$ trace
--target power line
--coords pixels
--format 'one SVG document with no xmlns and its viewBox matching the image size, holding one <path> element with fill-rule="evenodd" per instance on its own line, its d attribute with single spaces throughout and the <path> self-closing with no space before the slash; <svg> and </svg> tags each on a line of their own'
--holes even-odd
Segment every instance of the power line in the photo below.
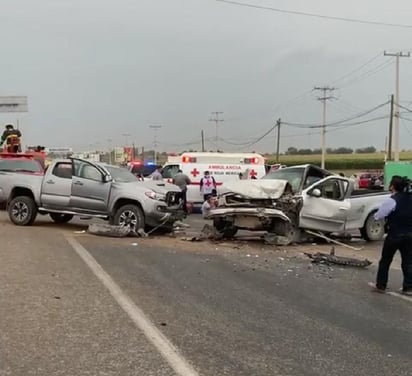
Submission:
<svg viewBox="0 0 412 376">
<path fill-rule="evenodd" d="M 224 113 L 220 111 L 215 111 L 217 112 L 213 112 L 210 114 L 214 116 L 208 120 L 214 122 L 215 122 L 216 129 L 215 140 L 216 147 L 216 151 L 219 151 L 218 142 L 219 139 L 218 134 L 219 123 L 224 121 L 224 119 L 221 119 L 218 117 Z"/>
<path fill-rule="evenodd" d="M 386 101 L 386 102 L 376 106 L 370 109 L 354 115 L 350 117 L 338 121 L 330 122 L 332 123 L 328 123 L 325 125 L 329 127 L 332 126 L 337 126 L 337 125 L 345 123 L 367 115 L 383 107 L 389 103 L 391 101 Z M 283 124 L 298 128 L 320 128 L 323 126 L 318 123 L 301 123 L 283 122 Z"/>
<path fill-rule="evenodd" d="M 381 57 L 381 51 L 380 53 L 376 55 L 363 64 L 362 65 L 346 74 L 343 75 L 337 79 L 331 82 L 330 84 L 335 84 L 340 81 L 350 76 L 360 70 L 374 61 L 378 58 Z"/>
<path fill-rule="evenodd" d="M 216 0 L 216 1 L 229 4 L 234 5 L 252 8 L 271 11 L 279 13 L 290 14 L 302 16 L 306 16 L 316 18 L 327 19 L 331 20 L 347 22 L 363 24 L 375 25 L 391 27 L 412 28 L 412 25 L 406 24 L 390 23 L 379 21 L 364 20 L 360 19 L 325 15 L 313 13 L 276 8 L 264 6 L 248 3 L 229 0 Z"/>
<path fill-rule="evenodd" d="M 343 87 L 347 87 L 353 84 L 353 83 L 357 83 L 366 79 L 374 75 L 375 74 L 380 72 L 391 65 L 393 63 L 394 59 L 390 59 L 392 60 L 386 61 L 363 73 L 359 76 L 351 79 L 346 82 L 341 83 L 340 86 Z"/>
</svg>

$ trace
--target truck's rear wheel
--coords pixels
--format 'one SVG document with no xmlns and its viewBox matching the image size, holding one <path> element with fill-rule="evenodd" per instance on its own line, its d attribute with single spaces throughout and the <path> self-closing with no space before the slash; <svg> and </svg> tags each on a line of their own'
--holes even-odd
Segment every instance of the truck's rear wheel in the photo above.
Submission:
<svg viewBox="0 0 412 376">
<path fill-rule="evenodd" d="M 115 213 L 111 221 L 113 225 L 125 227 L 129 227 L 131 231 L 137 231 L 145 228 L 145 222 L 144 215 L 140 207 L 136 205 L 131 204 L 127 204 L 119 208 Z"/>
<path fill-rule="evenodd" d="M 367 241 L 377 241 L 382 240 L 385 234 L 384 222 L 383 220 L 375 221 L 374 216 L 375 212 L 371 212 L 368 216 L 365 222 L 364 227 L 360 229 L 361 236 Z"/>
<path fill-rule="evenodd" d="M 8 206 L 8 212 L 10 220 L 16 225 L 23 226 L 27 226 L 32 225 L 36 218 L 37 214 L 37 208 L 36 204 L 32 198 L 27 196 L 18 196 L 11 200 Z"/>
<path fill-rule="evenodd" d="M 73 215 L 69 214 L 57 213 L 50 213 L 49 215 L 54 222 L 60 224 L 68 223 L 69 221 L 73 219 Z"/>
</svg>

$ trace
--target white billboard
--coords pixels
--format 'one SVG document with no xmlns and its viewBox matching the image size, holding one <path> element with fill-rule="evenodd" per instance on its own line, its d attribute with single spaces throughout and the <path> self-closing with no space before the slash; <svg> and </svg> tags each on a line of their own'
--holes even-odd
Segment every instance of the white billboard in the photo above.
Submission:
<svg viewBox="0 0 412 376">
<path fill-rule="evenodd" d="M 26 96 L 0 96 L 0 112 L 4 113 L 21 112 L 28 112 L 28 100 Z"/>
</svg>

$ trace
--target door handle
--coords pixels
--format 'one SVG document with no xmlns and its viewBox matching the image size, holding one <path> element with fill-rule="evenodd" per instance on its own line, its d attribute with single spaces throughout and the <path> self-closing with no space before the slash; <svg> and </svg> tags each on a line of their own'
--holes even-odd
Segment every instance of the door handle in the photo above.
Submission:
<svg viewBox="0 0 412 376">
<path fill-rule="evenodd" d="M 79 181 L 77 181 L 73 183 L 75 184 L 74 185 L 84 186 L 83 185 L 83 183 Z"/>
<path fill-rule="evenodd" d="M 349 209 L 345 207 L 339 207 L 339 210 L 343 211 L 347 211 Z"/>
<path fill-rule="evenodd" d="M 49 180 L 45 182 L 48 184 L 55 184 L 55 182 L 53 180 Z"/>
</svg>

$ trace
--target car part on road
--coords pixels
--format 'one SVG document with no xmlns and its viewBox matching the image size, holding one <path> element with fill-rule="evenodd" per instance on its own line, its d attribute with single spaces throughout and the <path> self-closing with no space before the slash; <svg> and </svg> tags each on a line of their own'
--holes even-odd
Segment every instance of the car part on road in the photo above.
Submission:
<svg viewBox="0 0 412 376">
<path fill-rule="evenodd" d="M 16 225 L 23 226 L 29 226 L 34 222 L 37 215 L 37 209 L 36 205 L 34 201 L 31 197 L 25 196 L 17 196 L 11 200 L 8 206 L 8 212 L 10 220 Z"/>
<path fill-rule="evenodd" d="M 100 236 L 113 237 L 120 238 L 130 236 L 138 237 L 139 235 L 133 230 L 126 226 L 118 226 L 103 224 L 90 224 L 88 228 L 88 232 L 91 234 Z"/>
<path fill-rule="evenodd" d="M 51 213 L 49 214 L 51 218 L 55 223 L 62 224 L 67 223 L 72 220 L 74 216 L 70 214 L 58 213 Z"/>
<path fill-rule="evenodd" d="M 238 232 L 238 228 L 235 226 L 233 226 L 232 222 L 226 221 L 222 219 L 215 219 L 213 223 L 215 229 L 218 233 L 222 235 L 222 237 L 228 239 L 232 239 L 236 234 Z"/>
<path fill-rule="evenodd" d="M 383 220 L 378 220 L 380 221 L 375 220 L 374 215 L 376 212 L 375 210 L 374 212 L 370 213 L 365 222 L 365 223 L 364 227 L 360 229 L 361 235 L 365 240 L 370 241 L 377 241 L 382 239 L 385 233 L 385 229 L 384 222 Z"/>
<path fill-rule="evenodd" d="M 334 247 L 332 247 L 330 254 L 324 253 L 319 252 L 314 254 L 310 253 L 303 253 L 307 256 L 312 259 L 312 263 L 319 264 L 324 264 L 329 265 L 333 264 L 343 266 L 347 266 L 364 268 L 369 266 L 373 263 L 367 259 L 361 260 L 353 258 L 338 256 L 335 255 Z"/>
<path fill-rule="evenodd" d="M 361 248 L 357 248 L 344 243 L 339 241 L 335 239 L 333 239 L 319 232 L 309 230 L 305 230 L 305 232 L 311 235 L 324 239 L 330 243 L 334 243 L 335 244 L 340 245 L 349 249 L 356 251 L 360 251 L 363 249 Z"/>
</svg>

